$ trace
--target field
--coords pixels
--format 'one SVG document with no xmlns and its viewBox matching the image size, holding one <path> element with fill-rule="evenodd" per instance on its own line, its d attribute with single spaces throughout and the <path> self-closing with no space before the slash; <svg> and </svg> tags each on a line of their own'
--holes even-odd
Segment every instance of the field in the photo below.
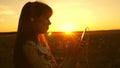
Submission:
<svg viewBox="0 0 120 68">
<path fill-rule="evenodd" d="M 81 50 L 80 54 L 81 58 L 80 59 L 81 65 L 82 67 L 80 68 L 120 68 L 120 30 L 110 30 L 106 31 L 92 31 L 86 32 L 86 33 L 83 39 L 86 43 L 86 44 Z M 66 40 L 70 42 L 72 42 L 73 46 L 77 39 L 78 40 L 79 40 L 81 36 L 81 32 L 74 32 L 74 36 L 66 35 L 64 33 L 58 32 L 53 32 L 53 34 L 51 35 L 47 35 L 48 43 L 51 45 L 52 51 L 57 60 L 58 63 L 60 63 L 60 60 L 58 60 L 62 57 L 65 57 L 65 52 L 64 52 L 66 48 L 66 42 L 65 42 Z M 14 44 L 16 36 L 16 33 L 0 33 L 0 68 L 14 68 L 13 59 L 13 52 Z"/>
</svg>

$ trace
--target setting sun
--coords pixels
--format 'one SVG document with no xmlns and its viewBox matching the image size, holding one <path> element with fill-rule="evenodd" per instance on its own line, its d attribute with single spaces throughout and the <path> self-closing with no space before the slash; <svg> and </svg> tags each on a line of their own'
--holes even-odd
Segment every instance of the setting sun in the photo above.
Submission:
<svg viewBox="0 0 120 68">
<path fill-rule="evenodd" d="M 71 32 L 65 32 L 66 35 L 71 35 L 73 33 Z"/>
<path fill-rule="evenodd" d="M 74 32 L 76 27 L 73 25 L 69 23 L 66 23 L 64 24 L 60 27 L 60 30 L 63 32 L 69 33 L 68 34 L 72 32 L 73 30 Z"/>
</svg>

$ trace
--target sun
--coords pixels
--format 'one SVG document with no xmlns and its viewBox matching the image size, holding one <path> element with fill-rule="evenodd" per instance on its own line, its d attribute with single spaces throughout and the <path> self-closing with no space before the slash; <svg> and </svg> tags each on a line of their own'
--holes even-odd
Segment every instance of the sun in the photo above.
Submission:
<svg viewBox="0 0 120 68">
<path fill-rule="evenodd" d="M 72 32 L 63 32 L 67 35 L 72 35 Z"/>
<path fill-rule="evenodd" d="M 74 30 L 75 32 L 75 26 L 69 23 L 66 23 L 62 25 L 60 29 L 61 29 L 61 31 L 66 33 L 67 34 L 71 34 Z"/>
</svg>

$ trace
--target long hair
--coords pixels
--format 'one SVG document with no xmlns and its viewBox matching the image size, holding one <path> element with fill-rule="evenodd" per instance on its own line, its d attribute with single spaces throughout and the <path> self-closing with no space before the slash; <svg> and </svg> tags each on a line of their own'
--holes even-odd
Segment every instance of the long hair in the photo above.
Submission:
<svg viewBox="0 0 120 68">
<path fill-rule="evenodd" d="M 37 25 L 36 20 L 38 20 L 39 16 L 41 16 L 43 14 L 47 16 L 48 17 L 50 17 L 52 13 L 52 9 L 47 5 L 43 3 L 39 2 L 35 1 L 37 2 L 28 2 L 23 6 L 19 20 L 18 27 L 18 29 L 16 39 L 14 51 L 14 62 L 16 66 L 22 66 L 21 62 L 22 63 L 24 64 L 26 62 L 23 62 L 24 58 L 21 56 L 24 56 L 22 52 L 22 47 L 27 40 L 31 40 L 35 42 L 38 42 L 38 37 L 37 39 L 38 33 L 40 33 L 39 29 L 37 29 Z M 43 22 L 38 22 L 41 23 Z"/>
<path fill-rule="evenodd" d="M 18 30 L 17 34 L 17 38 L 16 42 L 20 44 L 23 43 L 24 43 L 25 40 L 30 40 L 28 39 L 35 41 L 37 40 L 37 35 L 39 31 L 40 33 L 39 29 L 37 29 L 36 25 L 37 27 L 36 21 L 38 17 L 39 19 L 39 16 L 43 14 L 47 15 L 47 17 L 50 17 L 52 13 L 52 9 L 47 5 L 43 3 L 39 2 L 35 1 L 37 2 L 29 2 L 25 4 L 21 12 L 20 18 L 19 21 Z M 40 21 L 39 23 L 41 23 Z"/>
</svg>

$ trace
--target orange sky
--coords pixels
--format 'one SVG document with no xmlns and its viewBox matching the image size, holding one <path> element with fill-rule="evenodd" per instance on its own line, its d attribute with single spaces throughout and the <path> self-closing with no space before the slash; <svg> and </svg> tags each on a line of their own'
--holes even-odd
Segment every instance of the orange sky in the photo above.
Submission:
<svg viewBox="0 0 120 68">
<path fill-rule="evenodd" d="M 52 23 L 52 25 L 50 25 L 49 31 L 79 31 L 83 30 L 87 27 L 89 27 L 91 31 L 92 30 L 105 30 L 116 29 L 120 29 L 120 0 L 39 0 L 46 3 L 50 6 L 51 6 L 53 10 L 53 14 L 51 18 L 50 19 Z M 16 31 L 17 29 L 19 17 L 21 10 L 21 9 L 26 2 L 31 1 L 35 1 L 33 0 L 1 0 L 0 5 L 0 32 L 5 32 Z"/>
</svg>

